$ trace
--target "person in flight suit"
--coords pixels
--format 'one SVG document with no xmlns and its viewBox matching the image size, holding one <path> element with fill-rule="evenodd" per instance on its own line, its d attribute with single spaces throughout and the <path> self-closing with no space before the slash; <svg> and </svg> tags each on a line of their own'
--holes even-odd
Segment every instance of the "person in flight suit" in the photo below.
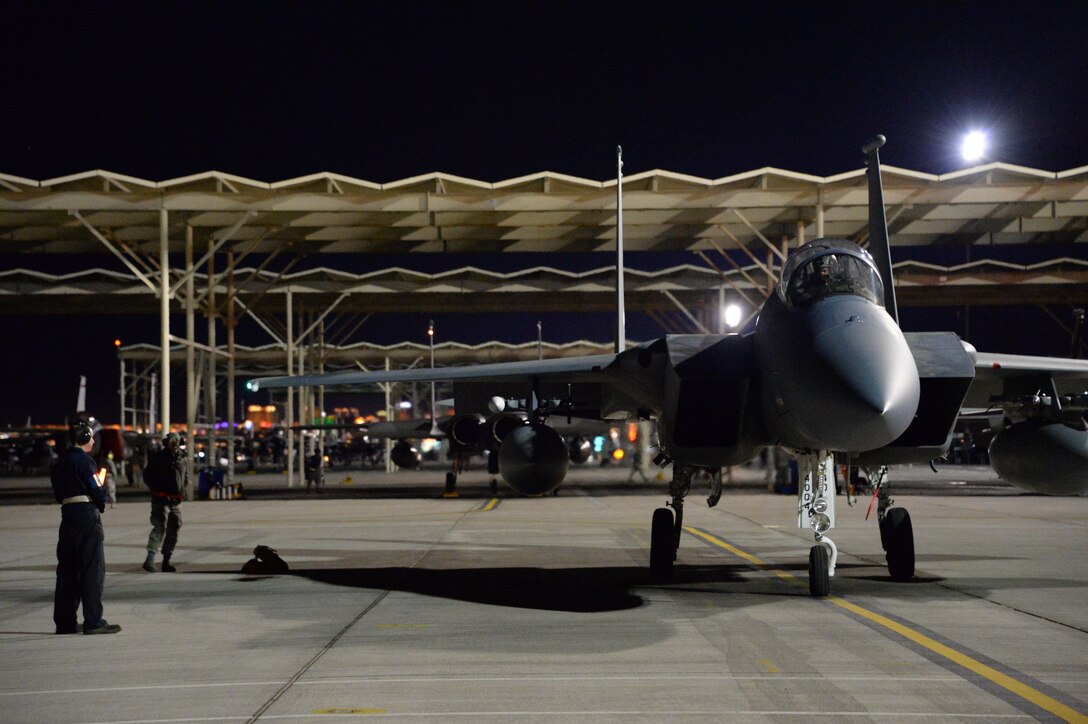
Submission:
<svg viewBox="0 0 1088 724">
<path fill-rule="evenodd" d="M 57 549 L 58 564 L 54 604 L 54 619 L 57 634 L 78 634 L 77 607 L 83 602 L 83 634 L 110 634 L 120 632 L 121 626 L 107 622 L 103 617 L 102 595 L 105 575 L 104 536 L 101 518 L 107 499 L 107 492 L 96 472 L 95 464 L 89 453 L 94 447 L 93 431 L 85 422 L 78 422 L 69 429 L 71 445 L 53 469 L 51 479 L 55 499 L 63 506 Z"/>
<path fill-rule="evenodd" d="M 182 525 L 181 508 L 189 482 L 187 465 L 180 448 L 180 436 L 176 433 L 168 433 L 163 441 L 163 448 L 152 455 L 144 474 L 145 482 L 152 491 L 152 503 L 150 519 L 152 526 L 147 545 L 147 556 L 143 565 L 145 571 L 154 572 L 155 557 L 161 547 L 163 558 L 161 568 L 162 572 L 176 572 L 176 567 L 171 564 L 171 557 L 177 542 L 178 531 Z"/>
</svg>

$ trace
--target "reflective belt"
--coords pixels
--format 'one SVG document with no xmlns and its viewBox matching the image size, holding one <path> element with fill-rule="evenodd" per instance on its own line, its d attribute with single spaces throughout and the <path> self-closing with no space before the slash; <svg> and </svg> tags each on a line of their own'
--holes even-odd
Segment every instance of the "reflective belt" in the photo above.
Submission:
<svg viewBox="0 0 1088 724">
<path fill-rule="evenodd" d="M 86 495 L 79 495 L 66 498 L 61 501 L 61 504 L 64 505 L 78 503 L 89 503 L 91 502 L 90 498 Z"/>
</svg>

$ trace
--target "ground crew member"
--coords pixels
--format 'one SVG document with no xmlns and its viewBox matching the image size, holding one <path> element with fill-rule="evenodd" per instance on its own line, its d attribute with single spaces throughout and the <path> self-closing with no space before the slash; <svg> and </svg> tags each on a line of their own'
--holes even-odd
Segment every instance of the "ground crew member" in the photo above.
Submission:
<svg viewBox="0 0 1088 724">
<path fill-rule="evenodd" d="M 110 624 L 102 617 L 103 609 L 101 599 L 105 577 L 104 536 L 101 517 L 108 496 L 89 453 L 94 447 L 93 431 L 85 422 L 78 422 L 69 429 L 69 439 L 72 445 L 52 470 L 51 479 L 55 499 L 63 506 L 57 549 L 58 563 L 54 605 L 54 619 L 57 634 L 78 634 L 77 607 L 83 602 L 83 634 L 111 634 L 121 631 L 120 625 Z"/>
<path fill-rule="evenodd" d="M 155 558 L 161 547 L 163 557 L 161 568 L 162 572 L 176 572 L 176 567 L 171 564 L 171 557 L 177 543 L 178 531 L 182 525 L 181 504 L 185 497 L 189 481 L 187 464 L 180 449 L 180 436 L 176 433 L 169 433 L 163 440 L 163 449 L 152 453 L 144 474 L 144 479 L 152 494 L 150 522 L 152 526 L 147 545 L 147 556 L 143 565 L 145 571 L 154 572 Z"/>
<path fill-rule="evenodd" d="M 108 502 L 110 507 L 113 508 L 117 500 L 116 491 L 116 486 L 117 468 L 114 462 L 114 457 L 112 452 L 107 452 L 101 467 L 106 469 L 106 484 L 108 495 Z"/>
</svg>

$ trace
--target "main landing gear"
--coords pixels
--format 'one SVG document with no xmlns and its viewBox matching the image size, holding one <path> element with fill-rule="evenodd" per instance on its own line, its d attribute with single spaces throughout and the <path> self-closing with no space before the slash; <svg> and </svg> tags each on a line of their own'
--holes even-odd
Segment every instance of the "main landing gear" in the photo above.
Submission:
<svg viewBox="0 0 1088 724">
<path fill-rule="evenodd" d="M 714 507 L 720 499 L 722 490 L 721 470 L 699 468 L 694 466 L 676 465 L 673 470 L 673 476 L 670 486 L 671 501 L 665 507 L 656 509 L 653 514 L 651 532 L 650 569 L 653 580 L 665 580 L 671 576 L 679 545 L 683 526 L 684 499 L 690 490 L 692 479 L 697 472 L 702 471 L 708 476 L 710 492 L 707 500 L 709 507 Z"/>
<path fill-rule="evenodd" d="M 887 489 L 887 468 L 882 468 L 876 475 L 876 486 L 878 502 L 878 519 L 882 546 L 885 551 L 889 574 L 893 580 L 901 582 L 909 581 L 915 574 L 915 550 L 912 523 L 908 512 L 904 508 L 892 507 L 893 502 Z"/>
</svg>

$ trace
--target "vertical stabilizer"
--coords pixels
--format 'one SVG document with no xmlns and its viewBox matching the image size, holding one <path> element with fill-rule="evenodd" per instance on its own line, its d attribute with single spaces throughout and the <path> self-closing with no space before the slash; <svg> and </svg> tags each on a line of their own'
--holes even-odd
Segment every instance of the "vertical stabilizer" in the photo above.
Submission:
<svg viewBox="0 0 1088 724">
<path fill-rule="evenodd" d="M 616 332 L 614 350 L 617 354 L 624 351 L 626 338 L 625 328 L 623 237 L 622 175 L 622 147 L 617 146 L 617 223 L 616 256 Z"/>
<path fill-rule="evenodd" d="M 86 411 L 86 377 L 81 375 L 80 378 L 80 382 L 76 406 L 76 412 L 81 413 Z"/>
<path fill-rule="evenodd" d="M 869 200 L 869 250 L 879 270 L 884 288 L 884 306 L 891 317 L 898 323 L 898 317 L 890 255 L 890 243 L 884 205 L 878 150 L 886 143 L 885 136 L 877 135 L 862 147 L 867 159 L 867 169 Z"/>
</svg>

